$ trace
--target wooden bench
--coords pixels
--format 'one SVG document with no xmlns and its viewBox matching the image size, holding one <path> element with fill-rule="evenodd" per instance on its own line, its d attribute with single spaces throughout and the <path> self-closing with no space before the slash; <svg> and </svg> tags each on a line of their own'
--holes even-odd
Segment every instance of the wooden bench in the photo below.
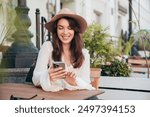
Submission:
<svg viewBox="0 0 150 117">
<path fill-rule="evenodd" d="M 146 63 L 146 59 L 142 58 L 128 58 L 128 62 L 131 66 L 133 72 L 136 73 L 144 73 L 142 74 L 148 73 L 147 70 L 149 64 L 149 68 L 150 66 L 150 59 L 148 59 L 148 65 Z M 149 74 L 150 74 L 150 70 L 149 69 Z"/>
</svg>

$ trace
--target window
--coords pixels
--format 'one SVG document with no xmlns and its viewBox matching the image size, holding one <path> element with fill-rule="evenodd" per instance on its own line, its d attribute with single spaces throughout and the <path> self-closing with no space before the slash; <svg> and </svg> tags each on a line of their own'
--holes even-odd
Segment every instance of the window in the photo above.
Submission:
<svg viewBox="0 0 150 117">
<path fill-rule="evenodd" d="M 98 11 L 94 10 L 95 17 L 95 21 L 96 23 L 100 23 L 101 21 L 101 13 Z"/>
</svg>

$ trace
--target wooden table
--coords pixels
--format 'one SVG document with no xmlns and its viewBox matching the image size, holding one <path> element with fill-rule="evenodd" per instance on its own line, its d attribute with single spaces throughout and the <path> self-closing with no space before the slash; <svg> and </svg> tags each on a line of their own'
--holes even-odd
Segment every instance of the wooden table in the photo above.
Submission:
<svg viewBox="0 0 150 117">
<path fill-rule="evenodd" d="M 34 98 L 32 99 L 36 100 L 40 100 L 42 99 L 49 100 L 84 100 L 97 95 L 104 93 L 104 91 L 98 90 L 78 90 L 72 91 L 66 90 L 55 92 L 47 92 L 43 91 L 40 87 L 36 87 L 32 85 L 27 84 L 11 83 L 2 83 L 4 84 L 0 84 L 0 100 L 9 100 L 11 95 L 15 96 L 16 97 L 29 98 L 35 95 L 38 95 Z"/>
</svg>

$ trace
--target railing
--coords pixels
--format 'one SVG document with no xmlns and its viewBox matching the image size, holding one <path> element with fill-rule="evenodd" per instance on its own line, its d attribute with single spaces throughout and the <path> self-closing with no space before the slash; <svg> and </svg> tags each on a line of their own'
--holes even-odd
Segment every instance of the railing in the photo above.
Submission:
<svg viewBox="0 0 150 117">
<path fill-rule="evenodd" d="M 38 9 L 36 9 L 36 14 L 35 12 L 36 16 L 36 46 L 39 50 L 40 48 L 40 10 Z"/>
<path fill-rule="evenodd" d="M 38 9 L 37 8 L 35 13 L 36 15 L 36 46 L 39 50 L 40 48 L 40 41 L 42 45 L 46 39 L 46 41 L 49 40 L 50 41 L 51 40 L 50 37 L 51 37 L 49 32 L 45 31 L 44 26 L 46 22 L 47 24 L 47 22 L 46 18 L 42 16 L 41 19 L 41 23 L 40 20 L 40 10 Z M 41 40 L 40 37 L 40 31 L 41 33 Z M 40 30 L 41 27 L 41 32 Z M 46 34 L 46 38 L 45 36 Z"/>
<path fill-rule="evenodd" d="M 45 39 L 44 40 L 45 36 L 45 32 L 44 27 L 45 23 L 47 23 L 47 21 L 45 17 L 41 17 L 41 33 L 42 45 L 44 43 Z M 50 40 L 50 32 L 49 32 L 46 34 L 48 38 L 47 40 L 51 41 Z"/>
</svg>

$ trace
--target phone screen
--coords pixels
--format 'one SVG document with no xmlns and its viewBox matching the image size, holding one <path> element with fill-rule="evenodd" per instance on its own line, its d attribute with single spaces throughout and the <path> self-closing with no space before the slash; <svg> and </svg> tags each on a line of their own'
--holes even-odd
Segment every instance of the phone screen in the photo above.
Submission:
<svg viewBox="0 0 150 117">
<path fill-rule="evenodd" d="M 64 69 L 65 69 L 65 63 L 60 61 L 55 61 L 54 60 L 53 65 L 54 68 L 61 67 Z"/>
</svg>

